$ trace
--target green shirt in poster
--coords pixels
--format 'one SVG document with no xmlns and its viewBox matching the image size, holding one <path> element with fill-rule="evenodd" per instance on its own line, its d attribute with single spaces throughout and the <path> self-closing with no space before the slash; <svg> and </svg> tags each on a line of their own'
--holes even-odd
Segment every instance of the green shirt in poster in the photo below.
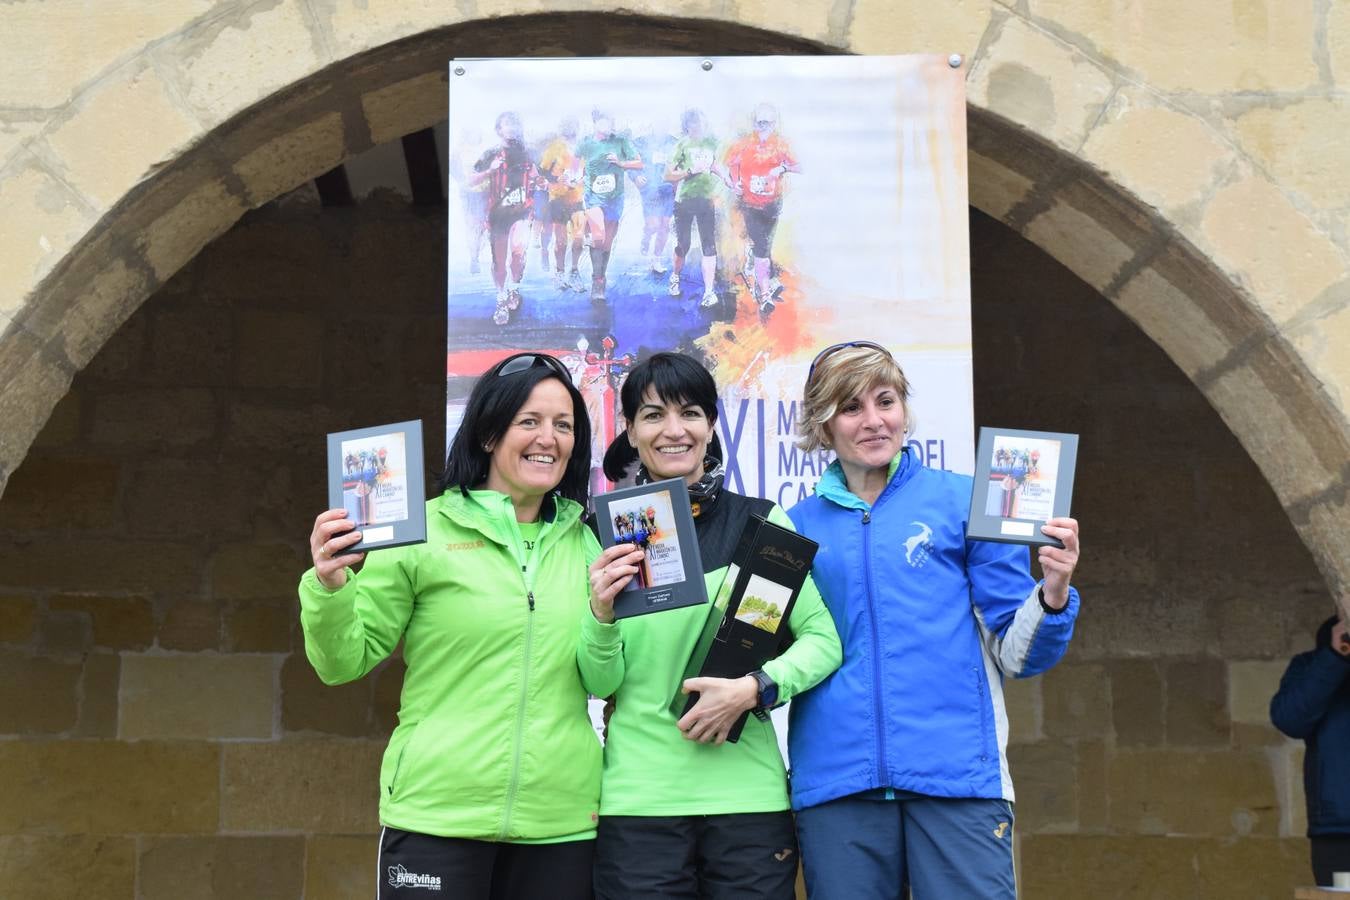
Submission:
<svg viewBox="0 0 1350 900">
<path fill-rule="evenodd" d="M 576 154 L 583 161 L 584 167 L 583 175 L 586 205 L 590 206 L 610 201 L 623 196 L 624 189 L 625 171 L 622 167 L 607 160 L 607 155 L 613 153 L 621 161 L 636 160 L 639 156 L 631 141 L 626 136 L 612 135 L 602 140 L 592 136 L 584 138 L 577 147 Z"/>
<path fill-rule="evenodd" d="M 676 201 L 694 198 L 710 198 L 715 196 L 720 184 L 718 177 L 711 172 L 717 157 L 718 143 L 716 137 L 706 136 L 695 140 L 686 136 L 679 140 L 672 154 L 670 168 L 691 173 L 677 183 Z"/>
</svg>

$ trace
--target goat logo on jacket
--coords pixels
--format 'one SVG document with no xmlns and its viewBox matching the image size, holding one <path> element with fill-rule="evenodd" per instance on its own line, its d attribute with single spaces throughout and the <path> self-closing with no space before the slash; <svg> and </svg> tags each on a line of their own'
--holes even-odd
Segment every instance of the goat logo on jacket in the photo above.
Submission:
<svg viewBox="0 0 1350 900">
<path fill-rule="evenodd" d="M 905 540 L 905 553 L 907 562 L 913 567 L 920 568 L 925 564 L 933 548 L 932 539 L 932 530 L 926 523 L 915 521 L 910 524 L 918 527 L 920 531 Z"/>
</svg>

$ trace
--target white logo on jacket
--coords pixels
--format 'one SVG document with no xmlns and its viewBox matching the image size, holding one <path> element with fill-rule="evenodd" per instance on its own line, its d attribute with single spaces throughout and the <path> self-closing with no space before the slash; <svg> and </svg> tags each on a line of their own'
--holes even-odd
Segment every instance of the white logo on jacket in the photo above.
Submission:
<svg viewBox="0 0 1350 900">
<path fill-rule="evenodd" d="M 910 524 L 918 527 L 919 531 L 911 537 L 907 538 L 904 544 L 906 560 L 913 568 L 923 567 L 932 549 L 932 529 L 923 522 L 915 521 Z"/>
<path fill-rule="evenodd" d="M 405 887 L 424 888 L 439 892 L 442 887 L 442 880 L 440 876 L 426 875 L 409 872 L 403 865 L 388 866 L 389 883 L 392 887 L 399 888 Z"/>
</svg>

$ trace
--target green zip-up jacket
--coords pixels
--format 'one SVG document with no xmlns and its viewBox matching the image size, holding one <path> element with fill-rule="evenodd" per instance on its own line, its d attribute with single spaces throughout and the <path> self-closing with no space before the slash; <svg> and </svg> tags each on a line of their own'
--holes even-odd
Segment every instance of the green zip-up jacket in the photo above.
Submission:
<svg viewBox="0 0 1350 900">
<path fill-rule="evenodd" d="M 307 656 L 324 683 L 339 684 L 360 678 L 391 653 L 402 637 L 406 666 L 398 723 L 385 752 L 380 773 L 380 818 L 384 825 L 431 835 L 524 843 L 542 843 L 595 837 L 602 752 L 587 712 L 587 694 L 575 658 L 584 613 L 589 618 L 587 567 L 599 552 L 598 542 L 581 520 L 581 506 L 559 497 L 544 503 L 545 517 L 532 551 L 527 551 L 507 495 L 478 489 L 466 497 L 454 487 L 427 504 L 427 543 L 370 552 L 359 575 L 349 571 L 345 586 L 329 593 L 310 568 L 300 581 L 301 618 Z"/>
<path fill-rule="evenodd" d="M 684 738 L 669 707 L 708 614 L 708 606 L 698 605 L 600 624 L 591 613 L 584 616 L 577 658 L 588 685 L 597 696 L 615 695 L 615 708 L 609 724 L 605 749 L 601 815 L 672 816 L 773 812 L 789 809 L 786 777 L 773 724 L 750 716 L 737 743 L 703 744 Z M 842 653 L 834 622 L 813 583 L 808 577 L 788 619 L 793 645 L 762 668 L 778 685 L 782 702 L 820 682 L 840 665 Z M 709 597 L 716 596 L 745 520 L 754 512 L 785 528 L 794 528 L 784 512 L 772 503 L 723 491 L 709 516 L 695 519 Z"/>
</svg>

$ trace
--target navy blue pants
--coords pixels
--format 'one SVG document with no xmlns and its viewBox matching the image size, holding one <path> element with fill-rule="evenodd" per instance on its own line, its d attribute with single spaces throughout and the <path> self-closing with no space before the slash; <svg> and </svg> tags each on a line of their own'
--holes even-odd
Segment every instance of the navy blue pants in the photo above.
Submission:
<svg viewBox="0 0 1350 900">
<path fill-rule="evenodd" d="M 797 830 L 809 900 L 902 900 L 907 882 L 914 900 L 1016 900 L 1012 850 L 1013 808 L 1006 800 L 937 798 L 907 792 L 882 790 L 846 797 L 797 812 Z"/>
</svg>

